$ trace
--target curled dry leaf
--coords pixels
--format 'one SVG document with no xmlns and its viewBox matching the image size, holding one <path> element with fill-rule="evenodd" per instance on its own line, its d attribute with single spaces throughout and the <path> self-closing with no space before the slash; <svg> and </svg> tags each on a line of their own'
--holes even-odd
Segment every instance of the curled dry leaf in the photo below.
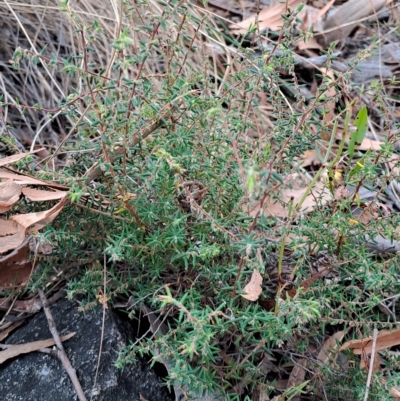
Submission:
<svg viewBox="0 0 400 401">
<path fill-rule="evenodd" d="M 15 221 L 11 220 L 0 219 L 0 254 L 17 248 L 24 242 L 26 229 Z"/>
<path fill-rule="evenodd" d="M 14 173 L 4 170 L 0 170 L 0 179 L 5 180 L 12 180 L 16 183 L 20 185 L 37 185 L 54 188 L 61 190 L 68 191 L 69 188 L 56 183 L 42 181 L 24 174 L 18 174 Z"/>
<path fill-rule="evenodd" d="M 46 211 L 13 216 L 8 220 L 0 219 L 0 254 L 15 249 L 23 243 L 28 227 L 30 231 L 39 230 L 56 218 L 63 208 L 67 201 L 67 197 L 65 195 L 59 203 L 58 203 L 52 208 Z"/>
<path fill-rule="evenodd" d="M 46 150 L 45 148 L 41 148 L 31 152 L 13 155 L 13 156 L 6 157 L 1 160 L 0 161 L 0 166 L 3 166 L 20 161 L 21 160 L 29 155 Z"/>
<path fill-rule="evenodd" d="M 254 269 L 250 282 L 245 286 L 243 290 L 246 294 L 241 294 L 242 297 L 248 300 L 252 301 L 256 301 L 260 295 L 262 291 L 262 277 L 258 270 Z"/>
<path fill-rule="evenodd" d="M 389 348 L 396 345 L 400 345 L 400 329 L 389 332 L 382 332 L 378 335 L 376 343 L 375 350 L 377 351 Z M 365 339 L 359 340 L 353 340 L 349 341 L 342 346 L 339 350 L 353 349 L 353 353 L 358 355 L 363 354 L 370 354 L 372 351 L 372 347 L 373 339 L 374 338 L 370 337 Z"/>
<path fill-rule="evenodd" d="M 46 225 L 51 222 L 56 218 L 63 208 L 68 198 L 64 196 L 59 203 L 58 203 L 52 208 L 46 211 L 24 214 L 13 216 L 9 218 L 19 224 L 26 229 L 31 227 L 31 230 L 38 230 L 42 228 Z"/>
<path fill-rule="evenodd" d="M 260 31 L 264 30 L 268 28 L 272 30 L 279 30 L 279 28 L 283 26 L 284 22 L 282 15 L 287 13 L 287 7 L 290 7 L 292 10 L 297 8 L 302 2 L 301 0 L 288 0 L 283 3 L 276 3 L 264 9 L 259 13 L 258 18 L 255 15 L 249 18 L 248 18 L 237 24 L 233 24 L 229 27 L 234 33 L 238 33 L 245 34 L 250 26 L 257 24 Z"/>
<path fill-rule="evenodd" d="M 339 343 L 342 341 L 346 331 L 338 331 L 328 338 L 324 343 L 322 348 L 319 352 L 317 357 L 318 361 L 329 366 L 335 361 L 338 354 L 336 352 L 339 346 Z"/>
<path fill-rule="evenodd" d="M 0 183 L 0 213 L 4 213 L 11 209 L 12 205 L 18 201 L 21 194 L 21 186 L 10 180 Z"/>
<path fill-rule="evenodd" d="M 12 253 L 0 258 L 0 289 L 6 288 L 10 288 L 16 285 L 27 282 L 32 272 L 32 263 L 30 259 L 30 247 L 29 243 L 30 239 L 28 236 Z M 2 245 L 2 239 L 0 236 L 0 248 Z"/>
<path fill-rule="evenodd" d="M 29 200 L 34 201 L 47 201 L 61 199 L 65 197 L 67 193 L 68 192 L 60 191 L 50 191 L 40 190 L 29 188 L 22 188 L 22 192 L 24 196 L 26 196 Z"/>
</svg>

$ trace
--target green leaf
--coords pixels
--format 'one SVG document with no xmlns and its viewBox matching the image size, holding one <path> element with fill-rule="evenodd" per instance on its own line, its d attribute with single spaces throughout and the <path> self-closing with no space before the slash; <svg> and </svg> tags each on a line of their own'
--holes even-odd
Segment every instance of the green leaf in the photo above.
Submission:
<svg viewBox="0 0 400 401">
<path fill-rule="evenodd" d="M 352 177 L 363 169 L 365 162 L 365 161 L 371 152 L 370 148 L 361 159 L 356 163 L 355 167 L 351 170 L 349 174 L 349 178 L 353 178 Z"/>
<path fill-rule="evenodd" d="M 367 132 L 368 114 L 366 106 L 364 105 L 359 112 L 354 123 L 357 128 L 357 130 L 350 134 L 350 141 L 348 147 L 348 152 L 351 158 L 353 157 L 356 147 L 361 144 Z"/>
</svg>

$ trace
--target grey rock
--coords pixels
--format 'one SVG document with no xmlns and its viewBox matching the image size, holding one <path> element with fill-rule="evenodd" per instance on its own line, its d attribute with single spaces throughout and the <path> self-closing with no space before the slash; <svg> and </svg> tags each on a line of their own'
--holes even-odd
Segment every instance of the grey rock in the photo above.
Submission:
<svg viewBox="0 0 400 401">
<path fill-rule="evenodd" d="M 146 401 L 169 401 L 173 399 L 160 379 L 150 367 L 148 361 L 142 360 L 135 365 L 128 364 L 123 371 L 114 366 L 118 351 L 136 338 L 129 323 L 121 320 L 114 312 L 108 309 L 106 315 L 103 344 L 100 367 L 95 389 L 94 381 L 100 344 L 102 321 L 102 309 L 98 307 L 95 311 L 79 312 L 76 302 L 63 300 L 50 307 L 60 336 L 76 331 L 75 336 L 63 343 L 64 347 L 88 400 L 97 401 L 141 401 L 140 394 Z M 78 399 L 68 375 L 57 357 L 39 352 L 34 352 L 29 354 L 21 355 L 0 365 L 0 400 L 15 401 L 69 401 Z M 44 312 L 38 314 L 25 326 L 19 329 L 6 340 L 7 344 L 16 344 L 52 338 Z"/>
</svg>

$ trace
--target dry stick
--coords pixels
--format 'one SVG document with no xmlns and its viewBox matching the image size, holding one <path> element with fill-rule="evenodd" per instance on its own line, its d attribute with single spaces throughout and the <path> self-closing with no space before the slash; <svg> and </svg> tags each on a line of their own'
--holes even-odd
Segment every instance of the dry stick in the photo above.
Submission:
<svg viewBox="0 0 400 401">
<path fill-rule="evenodd" d="M 238 271 L 236 275 L 235 280 L 234 287 L 231 295 L 231 299 L 232 299 L 236 296 L 237 288 L 237 284 L 241 274 L 243 268 L 244 260 L 245 255 L 241 255 L 241 257 L 239 263 Z"/>
<path fill-rule="evenodd" d="M 107 290 L 106 281 L 106 275 L 107 277 L 106 270 L 106 256 L 104 253 L 103 272 L 103 294 L 104 298 L 102 302 L 103 306 L 103 311 L 102 322 L 101 333 L 100 344 L 97 363 L 96 370 L 93 387 L 93 391 L 95 389 L 97 382 L 98 375 L 100 366 L 102 350 L 103 346 L 104 336 L 105 321 L 106 315 L 107 301 L 106 288 Z M 94 391 L 91 393 L 94 394 Z M 92 399 L 93 395 L 91 398 Z"/>
<path fill-rule="evenodd" d="M 371 352 L 371 357 L 369 365 L 367 382 L 366 385 L 366 390 L 364 398 L 364 401 L 368 401 L 369 390 L 371 382 L 372 377 L 374 360 L 375 356 L 375 351 L 378 333 L 378 330 L 375 328 L 373 332 L 373 340 Z"/>
<path fill-rule="evenodd" d="M 41 299 L 44 311 L 49 325 L 49 329 L 53 337 L 56 344 L 57 350 L 57 356 L 61 361 L 71 380 L 80 401 L 88 401 L 84 393 L 77 376 L 76 371 L 72 366 L 66 354 L 64 349 L 59 335 L 52 315 L 45 295 L 43 290 L 39 289 L 38 292 Z"/>
</svg>

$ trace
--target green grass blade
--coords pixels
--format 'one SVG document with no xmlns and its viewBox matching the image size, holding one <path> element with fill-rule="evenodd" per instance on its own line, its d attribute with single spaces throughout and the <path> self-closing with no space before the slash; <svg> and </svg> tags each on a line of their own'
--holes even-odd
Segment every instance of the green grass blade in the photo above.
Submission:
<svg viewBox="0 0 400 401">
<path fill-rule="evenodd" d="M 354 123 L 357 128 L 357 130 L 350 134 L 350 139 L 348 147 L 348 152 L 350 157 L 354 157 L 355 148 L 361 144 L 367 132 L 368 114 L 366 106 L 364 105 L 359 112 Z"/>
</svg>

